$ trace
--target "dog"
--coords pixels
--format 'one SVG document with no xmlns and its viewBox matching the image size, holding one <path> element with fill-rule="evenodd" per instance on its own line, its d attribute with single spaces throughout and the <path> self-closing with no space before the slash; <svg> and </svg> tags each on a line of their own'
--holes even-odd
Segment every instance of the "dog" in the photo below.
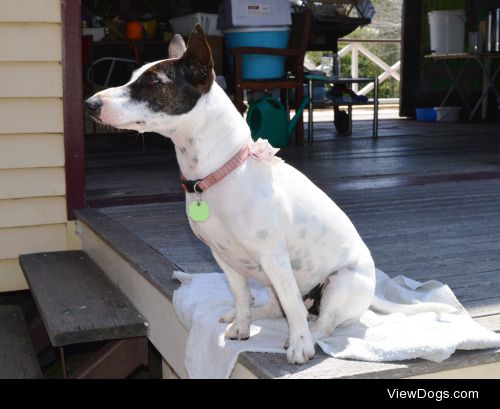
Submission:
<svg viewBox="0 0 500 409">
<path fill-rule="evenodd" d="M 348 217 L 327 195 L 296 169 L 275 157 L 271 147 L 265 141 L 252 142 L 248 125 L 215 80 L 211 51 L 202 28 L 197 24 L 190 35 L 187 47 L 179 35 L 175 35 L 169 46 L 169 58 L 147 64 L 135 71 L 127 84 L 99 92 L 84 102 L 94 120 L 117 128 L 160 133 L 173 141 L 186 195 L 186 209 L 190 225 L 195 235 L 210 248 L 214 258 L 226 275 L 234 297 L 235 307 L 220 319 L 228 323 L 226 338 L 233 340 L 244 340 L 249 338 L 251 320 L 286 316 L 289 327 L 289 338 L 285 346 L 289 363 L 304 363 L 314 357 L 316 341 L 331 334 L 337 326 L 357 320 L 371 305 L 389 311 L 393 306 L 375 297 L 375 265 L 369 250 Z M 248 282 L 249 277 L 258 280 L 269 288 L 269 304 L 253 307 Z M 308 307 L 314 306 L 318 315 L 314 321 L 308 321 Z M 406 307 L 406 312 L 426 310 Z"/>
</svg>

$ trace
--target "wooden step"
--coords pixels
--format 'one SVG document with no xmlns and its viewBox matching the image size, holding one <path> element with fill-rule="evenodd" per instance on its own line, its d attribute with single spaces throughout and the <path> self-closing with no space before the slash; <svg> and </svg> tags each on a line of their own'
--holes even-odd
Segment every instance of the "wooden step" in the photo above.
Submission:
<svg viewBox="0 0 500 409">
<path fill-rule="evenodd" d="M 148 331 L 148 323 L 120 290 L 111 283 L 99 267 L 82 251 L 62 251 L 58 252 L 27 254 L 20 256 L 20 264 L 31 289 L 38 310 L 52 345 L 56 347 L 87 342 L 113 340 L 146 336 Z"/>
<path fill-rule="evenodd" d="M 19 306 L 12 306 L 0 306 L 0 379 L 19 379 L 42 378 L 42 373 L 37 358 L 22 311 Z"/>
</svg>

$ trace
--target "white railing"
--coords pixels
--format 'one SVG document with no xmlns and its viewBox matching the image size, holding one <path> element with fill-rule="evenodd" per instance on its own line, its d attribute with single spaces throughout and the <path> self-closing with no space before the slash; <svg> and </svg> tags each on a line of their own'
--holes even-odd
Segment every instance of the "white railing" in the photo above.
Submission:
<svg viewBox="0 0 500 409">
<path fill-rule="evenodd" d="M 372 40 L 350 39 L 340 39 L 338 43 L 349 43 L 338 52 L 339 58 L 341 58 L 351 52 L 351 75 L 354 79 L 359 77 L 359 55 L 360 53 L 367 57 L 371 61 L 382 69 L 383 71 L 378 77 L 379 84 L 391 77 L 400 82 L 400 61 L 398 61 L 391 66 L 364 46 L 362 43 L 400 43 L 400 40 Z M 372 82 L 368 84 L 358 91 L 358 84 L 352 84 L 353 91 L 364 96 L 373 89 L 374 85 Z"/>
</svg>

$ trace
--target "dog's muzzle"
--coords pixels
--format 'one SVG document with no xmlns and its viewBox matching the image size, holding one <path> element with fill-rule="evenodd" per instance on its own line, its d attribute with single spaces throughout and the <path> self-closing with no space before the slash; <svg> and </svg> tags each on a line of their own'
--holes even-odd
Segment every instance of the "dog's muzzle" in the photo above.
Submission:
<svg viewBox="0 0 500 409">
<path fill-rule="evenodd" d="M 103 104 L 102 100 L 98 97 L 97 96 L 93 96 L 85 101 L 85 106 L 89 113 L 92 118 L 98 121 L 100 121 L 99 116 L 101 108 Z"/>
</svg>

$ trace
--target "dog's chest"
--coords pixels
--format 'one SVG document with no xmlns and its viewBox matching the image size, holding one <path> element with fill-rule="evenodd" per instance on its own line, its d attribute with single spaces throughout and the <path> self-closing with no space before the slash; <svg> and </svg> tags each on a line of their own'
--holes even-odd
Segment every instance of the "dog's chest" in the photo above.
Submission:
<svg viewBox="0 0 500 409">
<path fill-rule="evenodd" d="M 240 274 L 253 278 L 264 283 L 268 283 L 268 279 L 264 273 L 262 267 L 257 259 L 256 255 L 247 250 L 239 235 L 235 235 L 233 231 L 215 217 L 211 217 L 210 219 L 202 223 L 194 222 L 190 220 L 192 230 L 196 236 L 210 248 L 215 257 L 219 258 Z"/>
</svg>

